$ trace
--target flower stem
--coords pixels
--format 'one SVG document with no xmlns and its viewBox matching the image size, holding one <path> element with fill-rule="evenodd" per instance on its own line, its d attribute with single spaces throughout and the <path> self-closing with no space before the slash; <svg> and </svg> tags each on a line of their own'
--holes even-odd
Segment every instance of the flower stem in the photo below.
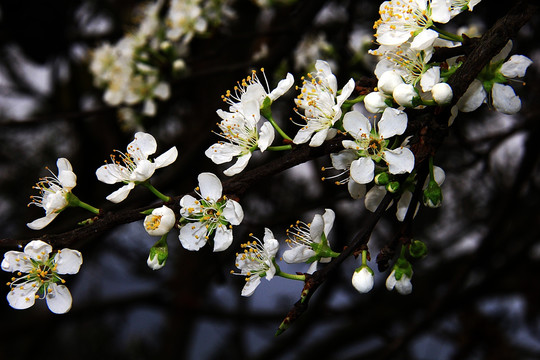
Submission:
<svg viewBox="0 0 540 360">
<path fill-rule="evenodd" d="M 99 215 L 100 213 L 100 209 L 94 207 L 84 202 L 80 201 L 79 202 L 78 206 L 87 210 L 95 214 Z"/>
<path fill-rule="evenodd" d="M 290 145 L 273 146 L 267 148 L 267 150 L 274 151 L 281 151 L 290 150 L 292 149 L 292 145 L 288 144 Z"/>
<path fill-rule="evenodd" d="M 439 28 L 433 25 L 431 28 L 440 34 L 440 38 L 447 40 L 461 42 L 463 42 L 463 37 L 460 36 L 449 32 Z"/>
<path fill-rule="evenodd" d="M 68 205 L 72 207 L 80 207 L 85 209 L 95 214 L 99 215 L 101 210 L 88 204 L 80 200 L 77 196 L 70 192 L 66 194 L 66 200 L 68 201 Z"/>
<path fill-rule="evenodd" d="M 166 202 L 170 201 L 170 197 L 165 195 L 160 192 L 153 186 L 147 181 L 143 182 L 140 184 L 144 186 L 147 188 L 155 195 L 160 199 Z"/>
<path fill-rule="evenodd" d="M 265 100 L 261 109 L 261 113 L 272 125 L 280 135 L 282 138 L 291 141 L 293 140 L 277 125 L 277 124 L 273 118 L 271 110 L 271 103 L 269 98 L 267 97 Z"/>
<path fill-rule="evenodd" d="M 367 265 L 367 250 L 363 250 L 362 253 L 362 265 Z"/>
<path fill-rule="evenodd" d="M 273 258 L 272 261 L 274 266 L 276 270 L 275 276 L 279 276 L 288 279 L 303 281 L 305 281 L 305 275 L 292 274 L 286 273 L 281 271 L 280 267 L 277 264 L 275 260 L 275 258 Z"/>
</svg>

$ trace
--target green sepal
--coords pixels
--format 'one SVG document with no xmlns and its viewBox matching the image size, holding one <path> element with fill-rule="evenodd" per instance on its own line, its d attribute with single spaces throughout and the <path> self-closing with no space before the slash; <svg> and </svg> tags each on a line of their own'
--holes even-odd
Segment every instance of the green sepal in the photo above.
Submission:
<svg viewBox="0 0 540 360">
<path fill-rule="evenodd" d="M 148 209 L 140 212 L 140 214 L 145 215 L 150 215 L 154 209 L 152 208 L 153 209 Z"/>
<path fill-rule="evenodd" d="M 427 247 L 424 242 L 423 242 L 419 240 L 413 240 L 409 246 L 409 253 L 412 257 L 417 258 L 421 258 L 427 255 L 428 249 L 427 251 Z"/>
</svg>

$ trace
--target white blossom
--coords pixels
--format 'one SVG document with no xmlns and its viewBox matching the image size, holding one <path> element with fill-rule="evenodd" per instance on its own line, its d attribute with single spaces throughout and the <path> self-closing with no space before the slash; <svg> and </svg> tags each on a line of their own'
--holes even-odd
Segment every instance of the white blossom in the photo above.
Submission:
<svg viewBox="0 0 540 360">
<path fill-rule="evenodd" d="M 393 290 L 395 288 L 397 292 L 403 295 L 409 295 L 412 291 L 412 286 L 411 279 L 406 274 L 402 274 L 401 278 L 398 281 L 396 278 L 396 272 L 397 271 L 393 270 L 386 280 L 386 286 L 389 291 Z"/>
<path fill-rule="evenodd" d="M 164 205 L 160 207 L 153 209 L 150 215 L 147 215 L 143 221 L 144 227 L 148 234 L 154 236 L 161 236 L 167 234 L 171 230 L 175 223 L 176 219 L 173 210 L 168 207 Z"/>
<path fill-rule="evenodd" d="M 351 77 L 338 96 L 337 81 L 335 76 L 332 72 L 328 63 L 319 59 L 315 65 L 316 71 L 307 75 L 309 78 L 303 81 L 303 85 L 295 102 L 299 109 L 303 110 L 303 114 L 298 113 L 306 123 L 298 132 L 292 141 L 296 144 L 302 144 L 311 139 L 309 145 L 313 147 L 320 146 L 324 141 L 332 138 L 337 134 L 337 130 L 333 128 L 334 124 L 340 119 L 342 114 L 341 107 L 354 90 L 354 81 Z"/>
<path fill-rule="evenodd" d="M 142 132 L 137 132 L 134 137 L 134 140 L 128 145 L 126 153 L 116 150 L 116 154 L 111 154 L 111 162 L 104 165 L 97 169 L 96 175 L 99 180 L 107 184 L 114 184 L 120 182 L 126 184 L 106 197 L 108 201 L 116 203 L 123 201 L 128 195 L 131 190 L 138 184 L 148 180 L 154 174 L 155 170 L 172 164 L 178 156 L 178 152 L 175 146 L 153 160 L 149 160 L 148 157 L 156 152 L 157 148 L 157 144 L 155 138 L 150 134 Z"/>
<path fill-rule="evenodd" d="M 45 298 L 47 305 L 52 312 L 59 314 L 65 313 L 70 310 L 72 303 L 72 298 L 68 289 L 64 284 L 64 280 L 58 275 L 69 274 L 76 274 L 79 270 L 82 263 L 82 254 L 78 251 L 65 248 L 50 256 L 52 249 L 50 245 L 40 240 L 33 240 L 26 245 L 23 252 L 15 251 L 9 251 L 4 254 L 4 258 L 1 264 L 2 270 L 10 272 L 17 272 L 18 278 L 14 276 L 8 284 L 12 288 L 6 297 L 10 306 L 16 309 L 25 309 L 31 307 L 37 298 Z"/>
<path fill-rule="evenodd" d="M 269 281 L 273 278 L 276 272 L 276 268 L 274 264 L 274 259 L 279 248 L 279 243 L 275 238 L 271 230 L 265 227 L 265 234 L 262 242 L 257 238 L 252 236 L 255 240 L 241 245 L 244 251 L 236 254 L 236 259 L 235 263 L 237 268 L 240 269 L 240 273 L 230 272 L 233 274 L 246 276 L 246 283 L 242 290 L 241 295 L 247 297 L 252 295 L 257 287 L 260 283 L 262 277 L 264 277 Z"/>
<path fill-rule="evenodd" d="M 365 293 L 369 292 L 373 288 L 374 282 L 374 276 L 373 272 L 368 266 L 363 266 L 356 269 L 353 274 L 352 279 L 352 284 L 355 288 L 355 289 L 361 293 Z"/>
<path fill-rule="evenodd" d="M 27 224 L 30 229 L 37 230 L 41 229 L 48 225 L 63 209 L 69 205 L 68 197 L 71 193 L 71 191 L 76 185 L 77 178 L 69 161 L 63 157 L 57 160 L 58 173 L 57 177 L 51 170 L 51 175 L 40 179 L 33 188 L 40 191 L 39 196 L 31 196 L 31 201 L 28 205 L 35 205 L 41 207 L 45 210 L 45 216 L 37 219 Z"/>
<path fill-rule="evenodd" d="M 180 199 L 180 215 L 189 222 L 180 229 L 179 240 L 184 248 L 191 251 L 196 251 L 203 247 L 210 238 L 214 234 L 213 240 L 214 244 L 213 252 L 224 251 L 229 247 L 233 240 L 232 225 L 238 225 L 242 222 L 244 215 L 241 205 L 237 202 L 222 196 L 222 186 L 221 182 L 217 176 L 211 173 L 201 173 L 198 177 L 199 186 L 196 191 L 198 199 L 190 195 L 186 195 Z"/>
</svg>

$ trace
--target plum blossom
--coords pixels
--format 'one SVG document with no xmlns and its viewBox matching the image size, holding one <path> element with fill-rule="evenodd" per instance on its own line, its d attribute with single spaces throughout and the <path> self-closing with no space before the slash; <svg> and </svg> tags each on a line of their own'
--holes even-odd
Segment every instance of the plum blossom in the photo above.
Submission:
<svg viewBox="0 0 540 360">
<path fill-rule="evenodd" d="M 59 158 L 57 161 L 58 172 L 57 176 L 49 170 L 52 176 L 41 178 L 33 188 L 39 190 L 40 194 L 37 196 L 31 196 L 31 201 L 28 205 L 35 205 L 41 207 L 45 210 L 46 215 L 27 224 L 30 229 L 37 230 L 42 229 L 55 219 L 57 215 L 69 205 L 69 197 L 72 196 L 71 191 L 76 185 L 77 178 L 69 161 L 64 158 Z"/>
<path fill-rule="evenodd" d="M 217 114 L 221 117 L 222 121 L 218 125 L 221 132 L 218 135 L 227 141 L 214 144 L 205 151 L 205 155 L 218 165 L 229 162 L 236 157 L 236 163 L 224 171 L 225 175 L 230 176 L 235 175 L 244 170 L 252 156 L 252 152 L 258 148 L 262 153 L 270 146 L 274 139 L 275 133 L 272 124 L 266 120 L 259 126 L 261 118 L 261 108 L 265 99 L 269 99 L 271 103 L 285 93 L 292 85 L 294 81 L 292 74 L 288 74 L 286 78 L 281 80 L 276 88 L 271 91 L 263 86 L 255 71 L 251 75 L 241 81 L 234 89 L 234 93 L 228 91 L 221 99 L 230 105 L 229 111 L 217 110 Z"/>
<path fill-rule="evenodd" d="M 386 286 L 389 291 L 393 290 L 395 288 L 398 293 L 402 295 L 409 295 L 412 291 L 412 287 L 411 278 L 412 274 L 409 276 L 403 272 L 398 280 L 395 268 L 388 277 L 386 281 Z"/>
<path fill-rule="evenodd" d="M 352 111 L 346 114 L 343 120 L 343 125 L 348 134 L 354 138 L 354 140 L 343 140 L 342 143 L 345 149 L 350 149 L 356 152 L 357 159 L 352 161 L 350 168 L 350 174 L 352 179 L 359 184 L 367 184 L 373 180 L 375 173 L 375 164 L 382 160 L 388 166 L 390 174 L 401 174 L 411 172 L 414 167 L 414 155 L 409 149 L 403 146 L 393 149 L 388 148 L 389 143 L 388 139 L 393 136 L 403 134 L 407 126 L 407 116 L 405 112 L 392 108 L 388 108 L 384 110 L 381 118 L 377 124 L 378 131 L 373 131 L 370 123 L 368 119 L 358 111 Z"/>
<path fill-rule="evenodd" d="M 352 284 L 355 288 L 355 289 L 361 293 L 365 293 L 369 292 L 373 288 L 374 282 L 374 276 L 373 271 L 367 266 L 362 266 L 357 268 L 353 274 L 352 279 Z"/>
<path fill-rule="evenodd" d="M 199 186 L 195 190 L 200 199 L 197 199 L 190 195 L 186 195 L 180 199 L 180 215 L 189 222 L 180 229 L 179 240 L 184 248 L 191 251 L 197 251 L 205 245 L 212 235 L 214 244 L 213 251 L 216 252 L 225 250 L 231 245 L 233 238 L 232 225 L 238 225 L 242 222 L 244 215 L 241 205 L 235 201 L 222 196 L 222 186 L 221 182 L 217 176 L 211 173 L 200 173 L 198 177 Z"/>
<path fill-rule="evenodd" d="M 37 298 L 45 298 L 48 307 L 53 313 L 62 314 L 70 310 L 72 303 L 72 298 L 68 288 L 64 285 L 65 281 L 58 275 L 74 274 L 78 272 L 83 261 L 80 251 L 66 249 L 59 250 L 51 256 L 52 246 L 40 240 L 33 240 L 26 245 L 23 252 L 15 251 L 9 251 L 4 254 L 4 258 L 1 264 L 2 270 L 9 272 L 17 272 L 17 277 L 13 277 L 8 284 L 11 289 L 7 296 L 8 301 L 10 306 L 16 309 L 25 309 L 31 307 Z"/>
<path fill-rule="evenodd" d="M 157 146 L 155 138 L 150 134 L 142 132 L 136 132 L 134 139 L 127 147 L 127 153 L 115 150 L 116 154 L 111 154 L 111 162 L 104 165 L 97 169 L 96 174 L 98 180 L 108 184 L 114 184 L 120 182 L 126 184 L 106 197 L 111 202 L 118 203 L 126 199 L 130 192 L 137 184 L 145 182 L 154 174 L 155 170 L 172 164 L 178 156 L 178 152 L 175 146 L 153 160 L 149 160 L 148 157 L 156 152 Z"/>
<path fill-rule="evenodd" d="M 445 23 L 449 21 L 451 17 L 451 12 L 446 0 L 420 0 L 410 1 L 392 0 L 390 1 L 385 1 L 381 4 L 379 9 L 380 19 L 375 22 L 374 27 L 377 30 L 375 35 L 379 44 L 393 46 L 398 46 L 412 38 L 411 47 L 416 50 L 423 50 L 432 46 L 433 42 L 438 38 L 438 33 L 434 30 L 430 29 L 434 22 L 441 23 Z"/>
<path fill-rule="evenodd" d="M 311 264 L 307 272 L 312 274 L 317 268 L 317 264 L 319 260 L 324 263 L 330 262 L 331 258 L 339 255 L 330 249 L 328 242 L 328 235 L 332 228 L 335 218 L 334 210 L 326 209 L 323 215 L 316 214 L 311 223 L 307 224 L 298 220 L 295 226 L 291 225 L 291 228 L 286 230 L 288 237 L 286 241 L 290 248 L 283 253 L 283 259 L 288 263 L 301 263 L 306 262 Z"/>
<path fill-rule="evenodd" d="M 265 227 L 265 234 L 262 242 L 257 238 L 251 235 L 255 240 L 241 245 L 244 251 L 236 254 L 236 259 L 235 263 L 237 268 L 241 270 L 239 274 L 231 270 L 231 274 L 246 276 L 246 283 L 242 290 L 241 295 L 247 297 L 252 295 L 257 287 L 260 283 L 263 276 L 269 281 L 273 278 L 276 273 L 276 268 L 274 264 L 275 257 L 279 248 L 279 243 L 275 238 L 271 230 Z"/>
<path fill-rule="evenodd" d="M 527 69 L 532 64 L 532 60 L 522 55 L 512 55 L 505 63 L 504 60 L 510 51 L 512 46 L 510 41 L 505 48 L 497 55 L 490 62 L 482 71 L 477 78 L 472 82 L 467 90 L 457 103 L 459 111 L 468 112 L 475 110 L 490 99 L 493 105 L 496 110 L 505 114 L 516 114 L 521 108 L 521 100 L 515 93 L 512 87 L 506 84 L 513 79 L 524 77 Z"/>
<path fill-rule="evenodd" d="M 335 76 L 332 72 L 328 63 L 319 59 L 315 65 L 316 71 L 307 75 L 310 80 L 304 80 L 300 93 L 295 100 L 296 105 L 305 112 L 299 115 L 307 122 L 298 132 L 292 141 L 296 144 L 302 144 L 311 139 L 309 145 L 313 147 L 320 146 L 324 141 L 332 138 L 337 134 L 337 130 L 333 128 L 334 124 L 341 118 L 342 112 L 341 107 L 345 101 L 351 94 L 354 89 L 355 84 L 352 78 L 346 84 L 338 96 L 337 81 Z"/>
<path fill-rule="evenodd" d="M 168 207 L 164 205 L 162 207 L 156 208 L 152 210 L 151 214 L 147 215 L 143 221 L 144 227 L 148 234 L 152 236 L 162 236 L 166 234 L 171 230 L 175 223 L 176 219 L 173 210 Z"/>
</svg>

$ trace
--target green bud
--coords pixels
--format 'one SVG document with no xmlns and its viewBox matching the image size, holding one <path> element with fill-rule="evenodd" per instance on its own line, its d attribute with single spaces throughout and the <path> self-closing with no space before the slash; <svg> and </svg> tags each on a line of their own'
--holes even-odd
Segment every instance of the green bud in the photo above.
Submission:
<svg viewBox="0 0 540 360">
<path fill-rule="evenodd" d="M 443 197 L 441 188 L 434 180 L 430 180 L 428 187 L 424 190 L 423 195 L 423 202 L 425 206 L 432 208 L 436 208 L 441 206 Z"/>
<path fill-rule="evenodd" d="M 419 240 L 413 240 L 410 245 L 409 248 L 409 252 L 412 257 L 417 258 L 421 258 L 427 255 L 427 247 L 424 242 L 423 242 Z"/>
<path fill-rule="evenodd" d="M 168 248 L 166 240 L 167 235 L 168 234 L 164 235 L 154 244 L 150 250 L 149 255 L 147 260 L 147 264 L 152 270 L 156 270 L 160 269 L 164 266 L 166 261 L 168 257 Z"/>
<path fill-rule="evenodd" d="M 392 177 L 386 172 L 381 172 L 374 177 L 374 181 L 376 185 L 386 185 L 390 183 L 393 177 Z"/>
<path fill-rule="evenodd" d="M 386 185 L 386 190 L 391 193 L 395 193 L 399 190 L 400 186 L 399 182 L 395 181 L 392 181 Z"/>
</svg>

